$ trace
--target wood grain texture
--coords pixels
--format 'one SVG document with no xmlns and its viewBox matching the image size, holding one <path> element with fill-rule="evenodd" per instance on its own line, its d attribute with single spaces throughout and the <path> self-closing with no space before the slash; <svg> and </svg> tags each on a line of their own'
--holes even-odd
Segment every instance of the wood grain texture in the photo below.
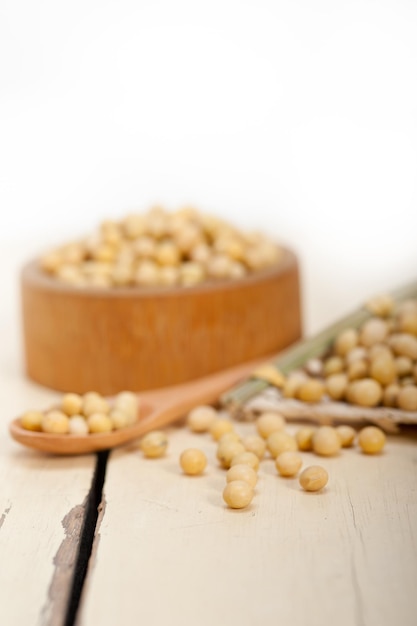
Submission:
<svg viewBox="0 0 417 626">
<path fill-rule="evenodd" d="M 417 496 L 416 487 L 417 439 L 389 436 L 386 454 L 372 459 L 349 449 L 335 459 L 319 460 L 329 470 L 330 482 L 324 494 L 305 494 L 299 490 L 296 481 L 279 479 L 270 460 L 262 466 L 256 497 L 249 510 L 232 512 L 224 507 L 221 497 L 225 473 L 215 463 L 215 447 L 209 437 L 193 435 L 182 429 L 171 429 L 169 456 L 163 460 L 144 460 L 134 445 L 112 453 L 105 488 L 107 507 L 102 513 L 79 626 L 130 624 L 198 626 L 237 624 L 241 626 L 276 623 L 297 626 L 392 626 L 414 626 L 417 607 L 415 584 L 417 577 Z M 0 386 L 3 426 L 0 436 L 0 548 L 3 560 L 0 569 L 1 596 L 0 623 L 10 625 L 32 624 L 50 626 L 52 615 L 49 592 L 59 573 L 52 560 L 66 552 L 67 539 L 76 526 L 68 524 L 83 504 L 92 477 L 93 457 L 66 459 L 40 455 L 19 447 L 8 438 L 7 427 L 10 418 L 29 408 L 41 408 L 57 402 L 58 395 L 25 379 L 20 365 L 14 269 L 26 252 L 12 248 L 2 251 L 4 262 L 0 264 L 0 278 L 5 302 L 0 311 L 2 349 L 0 353 Z M 184 447 L 197 444 L 207 451 L 211 463 L 203 477 L 182 477 L 177 458 Z M 252 430 L 252 424 L 237 424 L 238 430 Z M 318 458 L 303 454 L 306 463 L 317 462 Z M 66 595 L 67 582 L 60 593 Z"/>
<path fill-rule="evenodd" d="M 1 602 L 0 623 L 9 625 L 32 624 L 39 626 L 61 626 L 71 587 L 79 539 L 85 515 L 85 499 L 90 487 L 95 465 L 95 456 L 80 457 L 74 460 L 49 457 L 18 448 L 4 433 L 0 440 L 0 479 L 2 484 L 0 502 L 0 550 L 2 562 L 0 569 Z"/>
<path fill-rule="evenodd" d="M 298 267 L 295 254 L 285 249 L 279 265 L 239 280 L 208 283 L 191 288 L 142 289 L 138 288 L 81 290 L 65 286 L 42 273 L 34 262 L 26 266 L 22 274 L 22 309 L 27 373 L 33 380 L 55 389 L 82 393 L 94 389 L 108 396 L 126 388 L 137 391 L 167 386 L 191 380 L 267 354 L 275 353 L 298 339 L 301 334 L 301 321 Z"/>
<path fill-rule="evenodd" d="M 59 395 L 29 382 L 23 376 L 23 369 L 19 361 L 19 337 L 16 276 L 12 270 L 18 263 L 9 249 L 0 264 L 0 282 L 5 305 L 0 308 L 0 335 L 1 339 L 0 368 L 1 427 L 0 432 L 0 597 L 0 623 L 5 626 L 35 625 L 40 626 L 61 626 L 66 602 L 70 588 L 74 562 L 78 546 L 78 535 L 84 519 L 84 502 L 90 486 L 95 466 L 95 454 L 74 459 L 62 459 L 26 450 L 11 440 L 7 431 L 7 424 L 11 416 L 18 414 L 29 408 L 37 408 L 54 403 Z"/>
<path fill-rule="evenodd" d="M 169 455 L 163 460 L 145 460 L 134 447 L 112 453 L 105 486 L 106 508 L 99 535 L 99 549 L 89 578 L 80 619 L 80 626 L 98 623 L 102 626 L 122 623 L 126 626 L 145 623 L 149 626 L 235 624 L 246 626 L 263 623 L 323 626 L 390 626 L 394 624 L 414 626 L 417 607 L 415 584 L 417 577 L 417 441 L 395 436 L 389 437 L 385 454 L 373 457 L 362 455 L 357 449 L 345 450 L 336 458 L 326 459 L 303 453 L 304 465 L 320 463 L 329 471 L 329 484 L 322 493 L 308 494 L 301 490 L 296 479 L 278 478 L 272 459 L 262 461 L 255 498 L 249 508 L 239 511 L 226 509 L 221 494 L 225 483 L 224 470 L 219 469 L 215 457 L 215 446 L 208 435 L 194 435 L 181 428 L 171 429 Z M 182 476 L 178 463 L 179 453 L 188 446 L 198 446 L 206 452 L 210 464 L 202 477 Z M 242 433 L 253 432 L 253 424 L 239 424 L 235 427 Z"/>
</svg>

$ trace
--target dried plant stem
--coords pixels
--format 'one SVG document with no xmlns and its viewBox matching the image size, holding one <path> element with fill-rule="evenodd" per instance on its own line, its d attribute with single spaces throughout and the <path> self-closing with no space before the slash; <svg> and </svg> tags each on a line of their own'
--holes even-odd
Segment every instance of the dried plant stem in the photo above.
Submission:
<svg viewBox="0 0 417 626">
<path fill-rule="evenodd" d="M 285 375 L 291 371 L 302 366 L 311 358 L 322 356 L 330 347 L 338 334 L 348 327 L 359 328 L 365 321 L 371 317 L 371 313 L 363 307 L 331 325 L 315 336 L 299 342 L 270 361 L 279 370 Z M 252 377 L 236 386 L 221 396 L 220 403 L 233 414 L 239 412 L 242 406 L 269 386 L 267 381 Z M 394 302 L 400 302 L 417 296 L 417 282 L 399 289 L 391 294 Z"/>
<path fill-rule="evenodd" d="M 300 367 L 311 358 L 319 356 L 326 352 L 337 335 L 344 329 L 348 327 L 358 327 L 371 316 L 365 309 L 361 309 L 332 325 L 314 337 L 299 342 L 279 355 L 270 362 L 285 375 L 291 371 Z M 240 406 L 269 386 L 268 382 L 262 379 L 255 378 L 251 378 L 246 381 L 238 385 L 221 397 L 221 404 L 227 407 L 227 409 L 233 412 Z"/>
<path fill-rule="evenodd" d="M 261 396 L 252 400 L 244 407 L 244 418 L 255 417 L 260 412 L 267 410 L 277 411 L 288 420 L 307 420 L 321 424 L 344 423 L 361 423 L 365 421 L 377 424 L 384 430 L 391 433 L 399 432 L 398 424 L 417 424 L 417 412 L 408 412 L 388 407 L 369 408 L 349 405 L 347 403 L 330 401 L 314 404 L 309 404 L 293 399 L 279 399 L 269 400 Z"/>
</svg>

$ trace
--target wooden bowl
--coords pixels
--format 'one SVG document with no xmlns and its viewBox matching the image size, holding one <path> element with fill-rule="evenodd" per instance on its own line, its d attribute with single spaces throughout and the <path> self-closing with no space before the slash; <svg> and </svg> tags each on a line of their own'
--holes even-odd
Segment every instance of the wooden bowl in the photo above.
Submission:
<svg viewBox="0 0 417 626">
<path fill-rule="evenodd" d="M 279 264 L 241 279 L 209 282 L 190 288 L 105 288 L 83 289 L 68 286 L 45 274 L 34 260 L 22 270 L 22 294 L 24 341 L 27 373 L 34 381 L 57 390 L 83 393 L 92 389 L 108 396 L 125 389 L 139 391 L 168 386 L 201 377 L 252 359 L 278 352 L 301 336 L 301 322 L 298 267 L 296 256 L 285 248 Z"/>
</svg>

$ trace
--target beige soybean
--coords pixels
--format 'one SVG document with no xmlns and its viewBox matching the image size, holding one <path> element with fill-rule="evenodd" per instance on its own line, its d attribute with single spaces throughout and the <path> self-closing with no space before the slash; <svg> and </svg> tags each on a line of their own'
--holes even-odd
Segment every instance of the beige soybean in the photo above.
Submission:
<svg viewBox="0 0 417 626">
<path fill-rule="evenodd" d="M 372 318 L 365 322 L 361 328 L 360 335 L 359 339 L 361 344 L 367 347 L 383 342 L 386 338 L 388 334 L 389 330 L 387 323 L 383 320 L 379 318 Z"/>
<path fill-rule="evenodd" d="M 24 429 L 34 431 L 42 431 L 42 422 L 44 417 L 44 413 L 37 411 L 26 411 L 21 417 L 21 425 Z"/>
<path fill-rule="evenodd" d="M 296 442 L 299 450 L 304 451 L 308 451 L 312 450 L 312 439 L 316 429 L 315 427 L 306 426 L 300 428 L 295 435 Z"/>
<path fill-rule="evenodd" d="M 364 358 L 372 361 L 377 358 L 384 357 L 389 358 L 389 357 L 393 358 L 393 354 L 389 346 L 384 343 L 377 343 L 372 346 L 368 349 Z"/>
<path fill-rule="evenodd" d="M 178 247 L 182 253 L 187 254 L 200 243 L 202 242 L 202 235 L 200 230 L 197 225 L 191 223 L 187 224 L 185 223 L 181 230 L 177 231 L 174 238 L 176 243 Z"/>
<path fill-rule="evenodd" d="M 205 470 L 207 463 L 207 458 L 203 451 L 199 449 L 195 448 L 190 448 L 183 451 L 180 456 L 180 465 L 184 473 L 188 475 L 197 475 L 201 474 Z"/>
<path fill-rule="evenodd" d="M 275 458 L 281 453 L 288 450 L 292 450 L 294 451 L 298 449 L 297 442 L 293 436 L 283 431 L 275 431 L 268 436 L 267 443 L 267 447 L 272 457 Z"/>
<path fill-rule="evenodd" d="M 356 436 L 356 432 L 354 428 L 348 425 L 341 425 L 334 427 L 340 439 L 341 445 L 344 448 L 352 446 Z"/>
<path fill-rule="evenodd" d="M 231 466 L 232 458 L 245 451 L 244 446 L 240 442 L 236 441 L 230 441 L 219 444 L 217 449 L 216 456 L 222 466 L 227 469 Z"/>
<path fill-rule="evenodd" d="M 384 432 L 379 428 L 375 426 L 368 426 L 360 430 L 358 437 L 358 443 L 363 452 L 367 454 L 377 454 L 382 451 L 385 445 L 386 441 L 386 437 Z"/>
<path fill-rule="evenodd" d="M 187 425 L 191 431 L 198 433 L 207 432 L 211 426 L 218 416 L 217 411 L 213 407 L 205 405 L 195 407 L 188 415 L 187 418 Z"/>
<path fill-rule="evenodd" d="M 245 450 L 233 456 L 231 461 L 230 466 L 237 465 L 246 464 L 256 471 L 258 470 L 259 466 L 259 458 L 255 453 Z"/>
<path fill-rule="evenodd" d="M 121 225 L 127 237 L 131 239 L 136 239 L 141 236 L 145 234 L 145 216 L 137 214 L 128 215 L 123 221 Z"/>
<path fill-rule="evenodd" d="M 110 420 L 112 421 L 113 429 L 118 430 L 122 429 L 129 425 L 130 419 L 128 415 L 124 412 L 119 409 L 115 408 L 110 411 L 109 416 Z"/>
<path fill-rule="evenodd" d="M 89 431 L 88 425 L 86 420 L 83 416 L 79 415 L 72 415 L 69 419 L 69 434 L 78 435 L 88 435 Z"/>
<path fill-rule="evenodd" d="M 349 381 L 357 380 L 365 377 L 369 375 L 369 366 L 366 360 L 359 359 L 350 363 L 347 369 L 347 376 Z"/>
<path fill-rule="evenodd" d="M 324 361 L 323 368 L 323 372 L 326 377 L 338 373 L 343 372 L 344 368 L 344 359 L 339 356 L 331 356 Z"/>
<path fill-rule="evenodd" d="M 397 310 L 397 317 L 399 318 L 404 315 L 410 313 L 417 313 L 417 298 L 413 299 L 410 299 L 403 301 L 399 303 L 398 304 L 396 308 Z"/>
<path fill-rule="evenodd" d="M 110 406 L 106 399 L 96 392 L 88 392 L 83 396 L 82 411 L 83 415 L 87 417 L 95 413 L 102 413 L 106 414 L 110 411 Z"/>
<path fill-rule="evenodd" d="M 52 274 L 56 274 L 60 266 L 64 261 L 63 257 L 57 250 L 52 252 L 48 253 L 41 258 L 40 263 L 41 268 L 46 272 Z"/>
<path fill-rule="evenodd" d="M 281 476 L 286 477 L 290 477 L 294 476 L 298 473 L 301 468 L 302 464 L 302 460 L 301 455 L 297 452 L 288 450 L 281 453 L 276 457 L 275 461 L 275 465 L 277 470 Z"/>
<path fill-rule="evenodd" d="M 399 316 L 399 330 L 402 332 L 417 336 L 417 311 L 407 311 Z"/>
<path fill-rule="evenodd" d="M 413 361 L 409 357 L 403 356 L 399 356 L 394 359 L 396 373 L 398 377 L 403 377 L 412 374 L 413 366 Z"/>
<path fill-rule="evenodd" d="M 172 286 L 177 285 L 180 281 L 180 272 L 178 268 L 173 266 L 164 266 L 160 268 L 159 275 L 159 284 L 163 286 Z"/>
<path fill-rule="evenodd" d="M 325 388 L 328 395 L 334 400 L 342 400 L 345 395 L 348 383 L 348 378 L 346 374 L 342 373 L 336 373 L 338 374 L 333 374 L 328 377 L 325 382 Z"/>
<path fill-rule="evenodd" d="M 57 410 L 53 410 L 46 412 L 43 416 L 41 424 L 42 431 L 47 433 L 62 434 L 67 434 L 69 431 L 69 420 L 68 416 L 61 411 Z"/>
<path fill-rule="evenodd" d="M 238 279 L 243 277 L 247 274 L 247 270 L 243 264 L 237 261 L 232 261 L 230 265 L 229 272 L 229 278 Z"/>
<path fill-rule="evenodd" d="M 88 428 L 90 433 L 94 434 L 111 432 L 113 429 L 113 423 L 111 419 L 108 414 L 99 412 L 95 412 L 97 413 L 93 413 L 87 417 L 87 422 Z"/>
<path fill-rule="evenodd" d="M 236 509 L 241 509 L 247 507 L 252 501 L 254 494 L 253 488 L 244 480 L 235 480 L 228 483 L 227 484 L 223 491 L 223 498 L 229 508 Z"/>
<path fill-rule="evenodd" d="M 132 250 L 137 259 L 152 259 L 155 255 L 156 248 L 156 244 L 151 237 L 143 236 L 135 240 Z"/>
<path fill-rule="evenodd" d="M 397 407 L 397 400 L 400 389 L 400 387 L 397 383 L 393 383 L 384 388 L 382 402 L 384 406 L 393 407 Z"/>
<path fill-rule="evenodd" d="M 253 488 L 255 488 L 258 479 L 257 472 L 250 466 L 246 464 L 236 464 L 231 466 L 228 470 L 226 474 L 226 479 L 227 483 L 238 480 L 242 480 L 246 482 Z"/>
<path fill-rule="evenodd" d="M 210 246 L 205 243 L 200 243 L 192 248 L 189 254 L 191 260 L 201 264 L 206 264 L 209 260 L 212 254 Z"/>
<path fill-rule="evenodd" d="M 267 439 L 270 434 L 276 431 L 280 431 L 284 429 L 286 424 L 284 417 L 277 413 L 271 412 L 264 412 L 256 421 L 256 427 L 259 435 L 265 439 Z"/>
<path fill-rule="evenodd" d="M 387 294 L 381 294 L 370 299 L 366 304 L 366 308 L 374 315 L 380 317 L 388 317 L 393 311 L 394 307 L 394 303 L 391 297 Z"/>
<path fill-rule="evenodd" d="M 223 254 L 214 254 L 209 260 L 206 265 L 208 276 L 219 279 L 229 277 L 230 273 L 231 265 L 231 261 L 229 257 Z"/>
<path fill-rule="evenodd" d="M 335 428 L 328 426 L 320 426 L 313 435 L 312 442 L 313 451 L 320 456 L 333 456 L 338 454 L 341 448 L 341 440 Z"/>
<path fill-rule="evenodd" d="M 128 424 L 132 424 L 136 421 L 138 417 L 138 413 L 140 406 L 140 402 L 138 397 L 135 393 L 128 391 L 122 391 L 117 394 L 114 401 L 114 409 L 123 413 L 127 416 L 128 420 Z"/>
<path fill-rule="evenodd" d="M 150 260 L 143 260 L 137 267 L 134 276 L 134 280 L 137 285 L 145 287 L 149 287 L 155 285 L 159 283 L 159 268 L 157 264 Z"/>
<path fill-rule="evenodd" d="M 155 253 L 154 255 L 157 262 L 162 266 L 176 266 L 180 261 L 180 251 L 177 246 L 173 242 L 169 241 L 164 241 L 156 246 Z"/>
<path fill-rule="evenodd" d="M 397 333 L 390 336 L 388 342 L 394 353 L 398 356 L 404 356 L 408 357 L 413 360 L 417 360 L 417 338 L 409 334 L 405 333 Z"/>
<path fill-rule="evenodd" d="M 243 437 L 242 442 L 244 446 L 247 451 L 252 452 L 257 455 L 260 460 L 264 457 L 266 450 L 266 443 L 264 439 L 260 436 L 256 435 L 248 435 L 245 437 Z"/>
<path fill-rule="evenodd" d="M 295 396 L 300 400 L 304 402 L 313 403 L 319 402 L 322 398 L 325 392 L 325 387 L 322 381 L 312 378 L 300 384 Z"/>
<path fill-rule="evenodd" d="M 95 247 L 93 251 L 93 258 L 100 262 L 112 262 L 115 257 L 115 251 L 113 247 L 105 243 L 103 243 Z"/>
<path fill-rule="evenodd" d="M 217 441 L 226 433 L 234 431 L 234 426 L 230 420 L 222 418 L 217 418 L 210 424 L 209 431 L 214 440 Z"/>
<path fill-rule="evenodd" d="M 141 439 L 139 446 L 145 457 L 150 458 L 159 458 L 165 455 L 168 445 L 168 439 L 165 433 L 162 431 L 155 430 L 148 433 Z"/>
<path fill-rule="evenodd" d="M 327 485 L 328 481 L 328 473 L 323 467 L 314 465 L 308 467 L 301 473 L 299 478 L 299 482 L 301 486 L 305 491 L 314 492 L 319 491 Z"/>
<path fill-rule="evenodd" d="M 373 407 L 378 405 L 382 399 L 383 392 L 380 384 L 376 381 L 370 378 L 364 378 L 364 379 L 353 381 L 347 386 L 346 396 L 349 402 L 366 407 Z"/>
<path fill-rule="evenodd" d="M 413 383 L 407 386 L 400 389 L 396 398 L 397 406 L 401 409 L 407 411 L 417 411 L 417 387 Z"/>
<path fill-rule="evenodd" d="M 237 432 L 233 431 L 232 431 L 224 433 L 218 440 L 218 445 L 224 444 L 232 442 L 238 442 L 243 443 L 240 436 Z"/>
<path fill-rule="evenodd" d="M 110 287 L 111 285 L 111 281 L 110 277 L 105 276 L 101 275 L 94 275 L 94 274 L 88 279 L 87 284 L 89 287 L 98 288 L 102 288 L 106 289 Z"/>
<path fill-rule="evenodd" d="M 146 217 L 146 232 L 150 234 L 153 238 L 157 240 L 161 239 L 168 234 L 170 226 L 169 223 L 169 219 L 162 208 L 163 207 L 153 207 Z"/>
<path fill-rule="evenodd" d="M 309 376 L 314 377 L 318 377 L 322 375 L 323 373 L 323 362 L 318 358 L 311 358 L 306 362 L 305 366 L 305 370 Z"/>
<path fill-rule="evenodd" d="M 179 273 L 179 277 L 180 281 L 183 286 L 191 286 L 196 285 L 201 282 L 206 278 L 206 273 L 205 269 L 201 264 L 194 262 L 186 262 L 181 265 Z"/>
<path fill-rule="evenodd" d="M 62 411 L 68 416 L 76 415 L 81 413 L 83 405 L 83 398 L 81 395 L 73 393 L 67 393 L 62 397 L 61 406 Z"/>
<path fill-rule="evenodd" d="M 370 368 L 370 376 L 376 380 L 380 383 L 385 386 L 395 381 L 397 373 L 395 362 L 392 356 L 380 355 L 374 359 L 371 363 Z"/>
<path fill-rule="evenodd" d="M 296 377 L 288 377 L 284 384 L 282 388 L 282 393 L 284 398 L 295 398 L 298 389 L 301 384 L 303 379 Z"/>
<path fill-rule="evenodd" d="M 57 278 L 69 285 L 77 286 L 77 285 L 82 283 L 82 276 L 78 268 L 74 266 L 70 265 L 61 265 L 58 269 L 56 273 Z"/>
<path fill-rule="evenodd" d="M 336 338 L 334 346 L 335 353 L 339 356 L 343 357 L 358 344 L 358 331 L 352 328 L 348 328 L 340 333 Z"/>
<path fill-rule="evenodd" d="M 116 265 L 112 268 L 111 277 L 112 282 L 116 286 L 125 286 L 130 285 L 133 281 L 133 272 L 131 264 L 123 264 L 119 263 L 121 264 Z"/>
<path fill-rule="evenodd" d="M 351 350 L 346 354 L 345 358 L 345 362 L 347 366 L 348 366 L 352 363 L 358 360 L 366 360 L 369 354 L 367 350 L 362 346 L 357 346 Z"/>
</svg>

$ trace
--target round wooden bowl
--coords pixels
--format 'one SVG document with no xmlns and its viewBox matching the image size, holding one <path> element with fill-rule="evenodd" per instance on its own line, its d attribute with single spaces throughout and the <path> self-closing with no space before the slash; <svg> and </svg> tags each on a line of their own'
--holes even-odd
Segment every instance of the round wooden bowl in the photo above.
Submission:
<svg viewBox="0 0 417 626">
<path fill-rule="evenodd" d="M 301 336 L 301 322 L 298 267 L 296 256 L 289 250 L 285 249 L 278 265 L 240 279 L 209 282 L 190 288 L 106 288 L 81 289 L 65 285 L 41 271 L 36 260 L 25 266 L 22 272 L 22 294 L 24 341 L 27 373 L 34 381 L 57 390 L 83 393 L 92 389 L 108 396 L 125 389 L 139 391 L 168 386 L 201 377 L 252 359 L 278 352 Z"/>
</svg>

